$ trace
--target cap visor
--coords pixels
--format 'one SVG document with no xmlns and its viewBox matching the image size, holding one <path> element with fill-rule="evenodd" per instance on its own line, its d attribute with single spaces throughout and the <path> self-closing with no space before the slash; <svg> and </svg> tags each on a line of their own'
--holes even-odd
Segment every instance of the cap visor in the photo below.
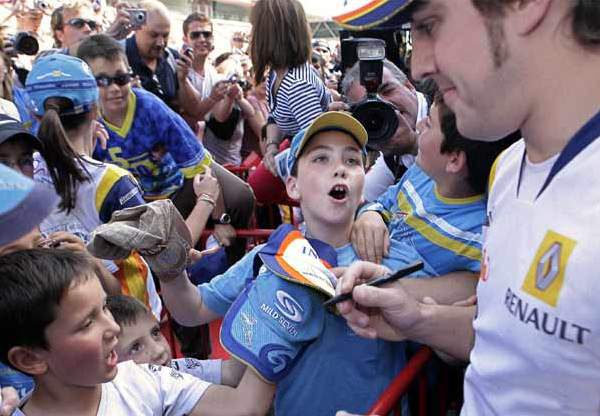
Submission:
<svg viewBox="0 0 600 416">
<path fill-rule="evenodd" d="M 42 222 L 54 209 L 58 205 L 59 199 L 54 190 L 40 183 L 35 183 L 34 187 L 24 199 L 16 206 L 6 213 L 0 215 L 0 228 L 2 232 L 0 236 L 0 245 L 5 245 L 13 242 L 24 236 L 30 232 Z"/>
</svg>

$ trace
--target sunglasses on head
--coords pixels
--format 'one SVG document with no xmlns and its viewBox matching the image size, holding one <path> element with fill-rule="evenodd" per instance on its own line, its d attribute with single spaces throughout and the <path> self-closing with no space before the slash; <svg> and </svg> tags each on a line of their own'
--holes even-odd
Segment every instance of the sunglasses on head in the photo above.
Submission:
<svg viewBox="0 0 600 416">
<path fill-rule="evenodd" d="M 96 81 L 98 87 L 107 87 L 114 83 L 119 86 L 124 86 L 128 84 L 131 80 L 134 74 L 130 73 L 123 73 L 121 74 L 116 74 L 115 76 L 101 75 L 95 77 Z"/>
<path fill-rule="evenodd" d="M 193 40 L 195 40 L 202 36 L 207 39 L 207 38 L 211 38 L 213 34 L 212 31 L 193 31 L 189 33 L 189 37 Z"/>
<path fill-rule="evenodd" d="M 86 23 L 90 28 L 91 30 L 95 30 L 97 27 L 97 23 L 93 20 L 89 19 L 77 18 L 72 18 L 67 21 L 67 24 L 78 29 L 82 29 Z"/>
</svg>

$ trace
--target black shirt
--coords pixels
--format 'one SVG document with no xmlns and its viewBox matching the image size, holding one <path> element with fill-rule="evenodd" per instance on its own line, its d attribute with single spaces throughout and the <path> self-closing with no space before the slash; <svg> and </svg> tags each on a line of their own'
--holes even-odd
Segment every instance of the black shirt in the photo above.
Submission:
<svg viewBox="0 0 600 416">
<path fill-rule="evenodd" d="M 176 74 L 175 60 L 179 58 L 178 52 L 166 47 L 163 57 L 159 58 L 155 73 L 145 64 L 140 55 L 134 35 L 126 40 L 125 49 L 128 60 L 134 75 L 139 76 L 143 88 L 153 93 L 175 111 L 179 113 L 179 107 L 177 103 L 177 96 L 179 87 Z"/>
</svg>

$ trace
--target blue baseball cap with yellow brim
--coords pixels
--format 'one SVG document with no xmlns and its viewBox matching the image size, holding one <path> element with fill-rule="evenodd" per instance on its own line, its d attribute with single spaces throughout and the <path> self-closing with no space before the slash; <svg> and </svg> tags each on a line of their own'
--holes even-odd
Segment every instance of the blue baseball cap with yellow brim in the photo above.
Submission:
<svg viewBox="0 0 600 416">
<path fill-rule="evenodd" d="M 366 144 L 368 140 L 368 136 L 367 132 L 360 122 L 347 112 L 341 111 L 330 111 L 321 114 L 315 119 L 309 127 L 300 131 L 293 137 L 287 157 L 287 171 L 291 172 L 297 160 L 303 149 L 307 144 L 316 134 L 327 131 L 340 131 L 350 135 L 360 146 L 362 151 L 366 156 Z"/>
</svg>

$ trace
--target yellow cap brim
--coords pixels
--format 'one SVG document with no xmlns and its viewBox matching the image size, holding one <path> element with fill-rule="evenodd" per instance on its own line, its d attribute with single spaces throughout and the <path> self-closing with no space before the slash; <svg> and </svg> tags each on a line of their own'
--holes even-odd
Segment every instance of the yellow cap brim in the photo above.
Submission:
<svg viewBox="0 0 600 416">
<path fill-rule="evenodd" d="M 368 140 L 368 136 L 367 132 L 360 122 L 353 117 L 350 113 L 342 111 L 330 111 L 322 114 L 316 118 L 306 131 L 302 140 L 297 149 L 297 155 L 301 152 L 302 148 L 306 145 L 307 141 L 319 132 L 330 130 L 337 130 L 346 132 L 356 140 L 360 146 L 364 148 Z"/>
</svg>

